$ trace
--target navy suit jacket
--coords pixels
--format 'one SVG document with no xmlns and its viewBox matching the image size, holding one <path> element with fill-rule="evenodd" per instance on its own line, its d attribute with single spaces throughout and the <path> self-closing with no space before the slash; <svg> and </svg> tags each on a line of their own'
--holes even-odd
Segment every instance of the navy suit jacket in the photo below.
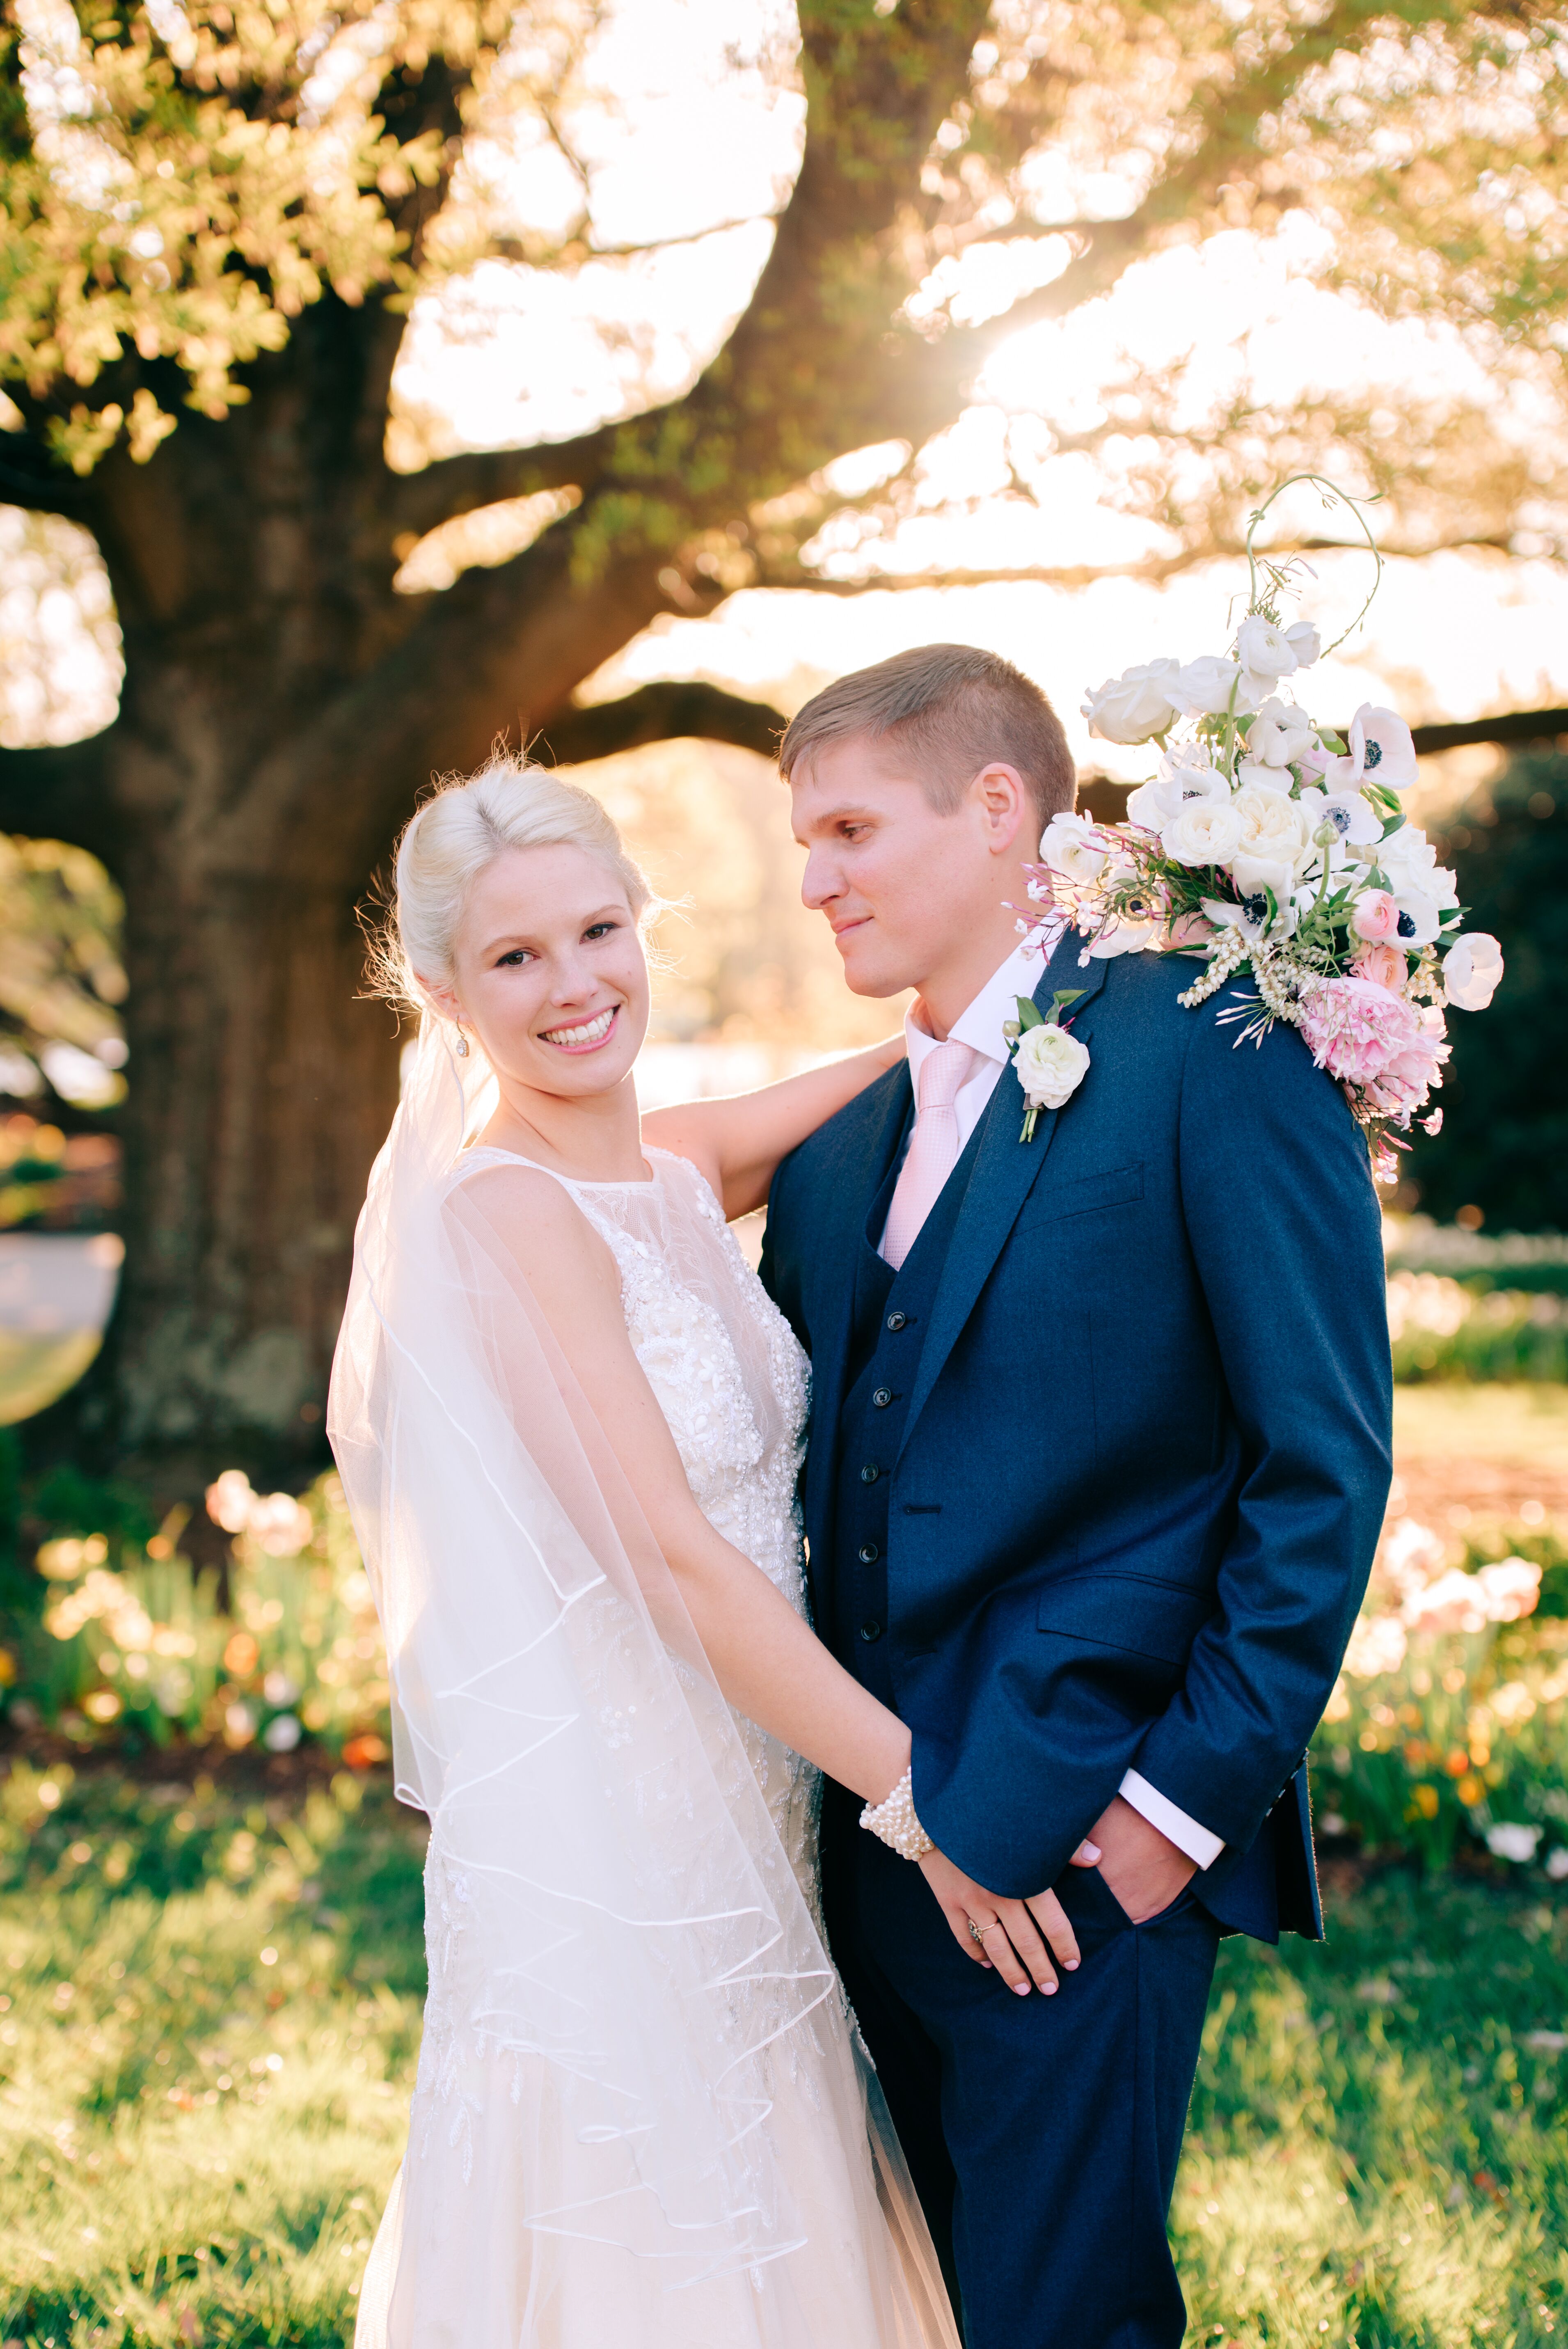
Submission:
<svg viewBox="0 0 1568 2349">
<path fill-rule="evenodd" d="M 1048 965 L 1035 999 L 1044 1009 L 1057 987 L 1087 990 L 1068 1016 L 1092 1062 L 1078 1091 L 1022 1143 L 1023 1092 L 1009 1068 L 954 1178 L 967 1183 L 920 1354 L 889 1498 L 887 1643 L 898 1708 L 912 1731 L 915 1808 L 939 1847 L 988 1889 L 1026 1897 L 1055 1880 L 1130 1767 L 1227 1844 L 1214 1878 L 1248 1847 L 1292 1781 L 1334 1682 L 1377 1541 L 1390 1476 L 1391 1378 L 1378 1210 L 1365 1144 L 1343 1096 L 1292 1029 L 1276 1024 L 1257 1048 L 1216 1017 L 1231 988 L 1194 1012 L 1176 1001 L 1200 968 L 1182 956 L 1136 956 L 1079 967 L 1070 934 Z M 830 1625 L 839 1411 L 846 1386 L 853 1268 L 870 1206 L 910 1113 L 910 1077 L 903 1066 L 872 1086 L 783 1162 L 772 1185 L 762 1275 L 813 1361 L 813 1409 L 803 1489 L 815 1619 Z M 1304 1775 L 1286 1816 L 1315 1902 Z"/>
</svg>

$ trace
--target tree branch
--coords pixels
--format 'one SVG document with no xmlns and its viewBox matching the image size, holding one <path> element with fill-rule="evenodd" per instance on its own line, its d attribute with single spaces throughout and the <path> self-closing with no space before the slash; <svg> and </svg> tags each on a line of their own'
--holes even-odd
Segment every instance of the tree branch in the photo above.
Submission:
<svg viewBox="0 0 1568 2349">
<path fill-rule="evenodd" d="M 655 741 L 690 737 L 738 745 L 772 760 L 788 719 L 769 705 L 738 697 L 702 681 L 674 680 L 651 683 L 620 698 L 583 707 L 569 705 L 543 719 L 532 747 L 560 766 L 593 760 Z"/>
<path fill-rule="evenodd" d="M 569 441 L 534 448 L 466 451 L 435 460 L 416 473 L 387 476 L 386 493 L 380 502 L 388 524 L 388 539 L 407 532 L 423 536 L 444 523 L 483 507 L 544 490 L 574 487 L 588 491 L 601 476 L 613 438 L 613 429 L 603 428 Z"/>
<path fill-rule="evenodd" d="M 1568 709 L 1559 708 L 1532 711 L 1509 713 L 1470 721 L 1417 726 L 1411 730 L 1417 753 L 1427 756 L 1471 744 L 1488 744 L 1504 747 L 1556 742 L 1568 733 Z"/>
</svg>

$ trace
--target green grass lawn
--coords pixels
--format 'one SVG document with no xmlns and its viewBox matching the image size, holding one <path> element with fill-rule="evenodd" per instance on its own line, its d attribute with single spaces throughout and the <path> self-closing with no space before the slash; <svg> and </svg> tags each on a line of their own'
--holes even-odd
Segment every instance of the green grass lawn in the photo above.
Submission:
<svg viewBox="0 0 1568 2349">
<path fill-rule="evenodd" d="M 337 2344 L 350 2339 L 363 2258 L 401 2147 L 422 1992 L 418 1826 L 377 1783 L 267 1783 L 258 1769 L 217 1785 L 163 1764 L 164 1777 L 13 1764 L 0 1804 L 0 2342 L 67 2349 L 106 2343 Z M 1195 2344 L 1358 2344 L 1358 2349 L 1520 2349 L 1555 2332 L 1568 2283 L 1568 1896 L 1396 1872 L 1334 1895 L 1334 1936 L 1326 1948 L 1224 1946 L 1175 2219 Z"/>
</svg>

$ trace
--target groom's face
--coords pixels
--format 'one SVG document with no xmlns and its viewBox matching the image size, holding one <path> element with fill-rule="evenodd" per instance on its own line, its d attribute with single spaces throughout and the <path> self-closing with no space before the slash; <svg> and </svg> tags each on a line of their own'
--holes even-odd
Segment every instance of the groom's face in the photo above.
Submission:
<svg viewBox="0 0 1568 2349">
<path fill-rule="evenodd" d="M 925 986 L 943 965 L 972 949 L 977 928 L 1004 936 L 1012 925 L 1000 902 L 1006 894 L 998 878 L 998 831 L 982 773 L 951 812 L 935 809 L 922 782 L 870 737 L 850 736 L 824 745 L 790 777 L 794 833 L 808 853 L 801 895 L 806 906 L 825 916 L 833 931 L 848 986 L 858 995 L 880 999 Z M 1016 826 L 1008 823 L 1003 854 Z"/>
</svg>

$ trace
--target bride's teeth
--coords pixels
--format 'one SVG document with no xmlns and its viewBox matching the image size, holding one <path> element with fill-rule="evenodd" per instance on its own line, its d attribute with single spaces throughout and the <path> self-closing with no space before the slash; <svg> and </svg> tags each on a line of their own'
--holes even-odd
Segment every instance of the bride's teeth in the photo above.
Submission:
<svg viewBox="0 0 1568 2349">
<path fill-rule="evenodd" d="M 580 1026 L 544 1032 L 545 1040 L 561 1045 L 575 1045 L 599 1041 L 607 1033 L 614 1016 L 614 1008 L 611 1007 L 590 1021 Z"/>
</svg>

